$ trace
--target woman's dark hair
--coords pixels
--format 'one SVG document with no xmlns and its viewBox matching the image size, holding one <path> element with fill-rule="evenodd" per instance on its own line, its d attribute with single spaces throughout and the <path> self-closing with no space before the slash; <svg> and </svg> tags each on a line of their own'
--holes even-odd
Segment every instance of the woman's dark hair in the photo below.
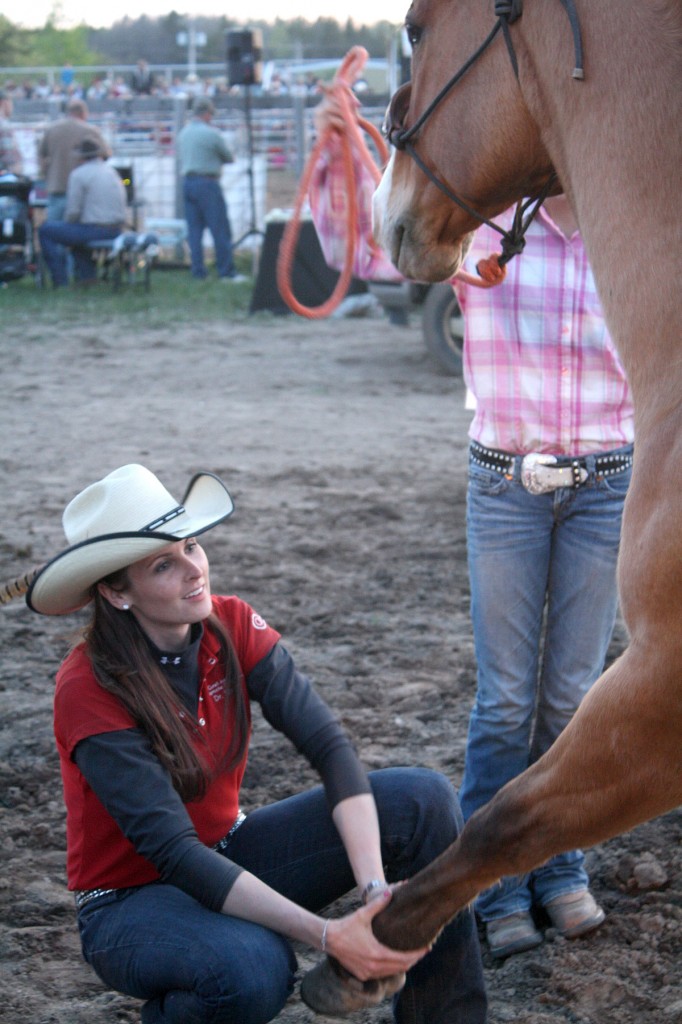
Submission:
<svg viewBox="0 0 682 1024">
<path fill-rule="evenodd" d="M 220 758 L 211 757 L 207 746 L 203 757 L 200 752 L 204 737 L 203 732 L 185 709 L 169 681 L 154 658 L 144 634 L 133 615 L 117 609 L 101 595 L 96 584 L 92 588 L 94 607 L 92 619 L 84 634 L 88 654 L 98 683 L 120 700 L 137 724 L 148 736 L 154 753 L 169 773 L 175 788 L 185 803 L 202 797 L 217 772 L 240 762 L 248 741 L 249 719 L 241 672 L 232 641 L 225 626 L 212 613 L 204 622 L 204 627 L 218 636 L 221 648 L 221 657 L 225 670 L 225 689 L 222 754 Z M 128 585 L 125 568 L 102 580 L 115 589 L 123 589 Z"/>
</svg>

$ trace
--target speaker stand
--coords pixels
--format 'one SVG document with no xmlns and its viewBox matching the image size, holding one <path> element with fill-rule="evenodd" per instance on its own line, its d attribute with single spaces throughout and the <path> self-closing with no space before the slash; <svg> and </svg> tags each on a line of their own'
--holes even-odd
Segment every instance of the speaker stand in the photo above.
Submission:
<svg viewBox="0 0 682 1024">
<path fill-rule="evenodd" d="M 264 237 L 264 232 L 257 227 L 254 171 L 254 151 L 253 128 L 251 112 L 251 86 L 247 83 L 244 87 L 244 109 L 247 132 L 248 154 L 247 171 L 249 183 L 250 209 L 250 222 L 248 230 L 231 246 L 234 252 L 246 239 L 252 236 Z"/>
</svg>

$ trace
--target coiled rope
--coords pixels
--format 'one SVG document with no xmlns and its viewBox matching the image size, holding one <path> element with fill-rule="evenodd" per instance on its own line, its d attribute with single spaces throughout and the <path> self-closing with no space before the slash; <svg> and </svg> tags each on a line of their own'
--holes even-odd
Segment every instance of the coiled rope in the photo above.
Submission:
<svg viewBox="0 0 682 1024">
<path fill-rule="evenodd" d="M 330 315 L 338 306 L 346 295 L 351 281 L 354 253 L 359 240 L 357 197 L 357 174 L 353 151 L 378 185 L 383 173 L 368 147 L 363 133 L 370 137 L 376 148 L 381 166 L 388 161 L 388 149 L 381 133 L 371 122 L 359 116 L 352 86 L 360 74 L 368 58 L 368 53 L 362 46 L 354 46 L 346 55 L 328 91 L 335 97 L 342 115 L 343 130 L 335 124 L 327 126 L 321 133 L 307 160 L 298 188 L 292 215 L 285 228 L 280 245 L 277 263 L 277 285 L 282 298 L 293 312 L 310 319 L 321 319 Z M 296 249 L 301 229 L 301 212 L 307 196 L 311 179 L 318 161 L 333 138 L 337 140 L 340 149 L 346 187 L 347 205 L 346 245 L 343 267 L 331 296 L 317 307 L 304 306 L 293 294 L 292 277 Z M 477 264 L 479 278 L 460 269 L 455 278 L 478 287 L 488 288 L 500 283 L 507 272 L 498 262 L 498 253 Z"/>
</svg>

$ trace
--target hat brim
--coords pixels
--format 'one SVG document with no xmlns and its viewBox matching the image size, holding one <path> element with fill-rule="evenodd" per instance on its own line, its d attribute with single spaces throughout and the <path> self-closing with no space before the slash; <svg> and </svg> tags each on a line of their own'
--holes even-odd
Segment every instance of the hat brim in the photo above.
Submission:
<svg viewBox="0 0 682 1024">
<path fill-rule="evenodd" d="M 173 529 L 114 533 L 90 538 L 66 549 L 41 568 L 33 580 L 26 595 L 26 602 L 32 610 L 45 615 L 67 614 L 82 609 L 91 599 L 91 587 L 97 581 L 179 540 L 204 533 L 231 515 L 234 510 L 233 501 L 221 480 L 212 473 L 199 473 L 192 478 L 182 502 L 185 511 L 172 520 Z"/>
</svg>

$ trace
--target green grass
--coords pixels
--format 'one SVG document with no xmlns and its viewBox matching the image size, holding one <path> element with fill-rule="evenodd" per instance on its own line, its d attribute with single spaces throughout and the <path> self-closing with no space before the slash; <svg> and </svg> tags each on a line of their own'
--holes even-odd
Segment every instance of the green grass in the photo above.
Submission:
<svg viewBox="0 0 682 1024">
<path fill-rule="evenodd" d="M 253 278 L 243 283 L 233 285 L 217 280 L 213 268 L 209 269 L 210 276 L 204 281 L 193 281 L 188 268 L 167 268 L 154 267 L 151 276 L 151 286 L 148 292 L 140 285 L 125 285 L 116 293 L 110 282 L 103 281 L 87 291 L 68 287 L 54 291 L 49 284 L 41 289 L 30 275 L 0 288 L 0 316 L 5 326 L 27 323 L 42 324 L 92 322 L 93 318 L 107 320 L 118 318 L 132 325 L 139 323 L 148 327 L 229 319 L 238 320 L 247 318 L 253 283 Z M 252 270 L 250 257 L 237 256 L 237 268 L 242 273 L 249 276 Z"/>
</svg>

